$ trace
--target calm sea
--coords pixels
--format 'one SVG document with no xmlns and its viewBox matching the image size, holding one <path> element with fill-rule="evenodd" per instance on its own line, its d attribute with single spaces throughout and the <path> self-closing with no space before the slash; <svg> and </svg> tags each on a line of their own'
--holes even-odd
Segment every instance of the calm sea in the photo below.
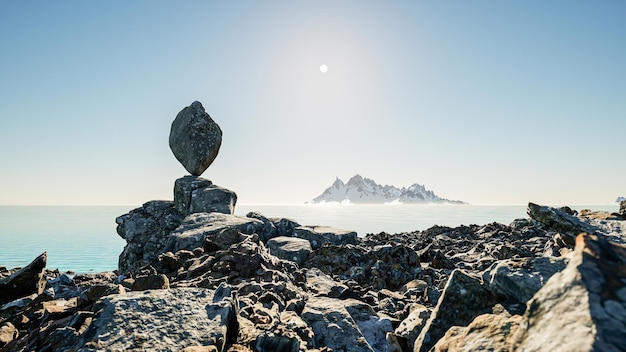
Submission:
<svg viewBox="0 0 626 352">
<path fill-rule="evenodd" d="M 134 206 L 0 206 L 0 266 L 15 267 L 26 265 L 44 251 L 48 252 L 48 268 L 81 272 L 96 272 L 116 269 L 118 257 L 126 242 L 116 234 L 115 218 L 131 210 Z M 426 229 L 434 225 L 457 226 L 463 224 L 484 224 L 492 222 L 509 223 L 514 219 L 526 217 L 526 205 L 489 206 L 485 205 L 238 205 L 235 214 L 244 215 L 251 211 L 256 211 L 268 217 L 288 217 L 304 225 L 326 225 L 357 231 L 359 235 L 382 232 L 394 233 Z M 601 206 L 573 206 L 574 209 L 590 208 L 596 210 L 617 211 L 617 205 Z"/>
</svg>

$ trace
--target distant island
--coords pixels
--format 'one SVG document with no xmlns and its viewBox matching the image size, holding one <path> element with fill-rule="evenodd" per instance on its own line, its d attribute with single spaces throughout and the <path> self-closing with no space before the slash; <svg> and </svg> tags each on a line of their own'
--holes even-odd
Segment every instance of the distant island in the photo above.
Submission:
<svg viewBox="0 0 626 352">
<path fill-rule="evenodd" d="M 345 183 L 337 177 L 334 183 L 321 194 L 308 203 L 314 204 L 330 202 L 347 202 L 357 204 L 379 204 L 390 203 L 427 204 L 431 203 L 442 204 L 467 204 L 459 200 L 451 200 L 439 197 L 432 191 L 427 189 L 422 185 L 416 183 L 408 187 L 399 188 L 395 186 L 386 185 L 384 186 L 377 183 L 373 180 L 357 174 L 351 178 Z"/>
<path fill-rule="evenodd" d="M 622 196 L 621 196 L 617 197 L 617 198 L 615 202 L 618 203 L 622 203 L 620 202 L 626 201 L 626 197 Z"/>
</svg>

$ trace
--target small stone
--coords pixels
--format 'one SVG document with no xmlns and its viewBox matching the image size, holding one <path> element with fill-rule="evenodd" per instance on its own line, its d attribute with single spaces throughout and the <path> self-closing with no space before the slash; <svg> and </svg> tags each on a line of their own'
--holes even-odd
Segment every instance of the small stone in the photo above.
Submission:
<svg viewBox="0 0 626 352">
<path fill-rule="evenodd" d="M 195 176 L 200 176 L 211 164 L 216 158 L 220 148 L 222 139 L 222 132 L 218 124 L 213 121 L 200 102 L 196 101 L 179 112 L 172 124 L 169 139 L 170 148 L 176 158 L 185 168 L 189 172 Z"/>
</svg>

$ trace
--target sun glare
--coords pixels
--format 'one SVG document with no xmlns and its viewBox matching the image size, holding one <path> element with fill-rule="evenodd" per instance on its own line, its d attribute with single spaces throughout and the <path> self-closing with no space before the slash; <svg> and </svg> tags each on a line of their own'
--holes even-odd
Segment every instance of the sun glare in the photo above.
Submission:
<svg viewBox="0 0 626 352">
<path fill-rule="evenodd" d="M 320 72 L 322 73 L 326 73 L 328 69 L 328 66 L 324 64 L 323 63 L 320 67 Z"/>
</svg>

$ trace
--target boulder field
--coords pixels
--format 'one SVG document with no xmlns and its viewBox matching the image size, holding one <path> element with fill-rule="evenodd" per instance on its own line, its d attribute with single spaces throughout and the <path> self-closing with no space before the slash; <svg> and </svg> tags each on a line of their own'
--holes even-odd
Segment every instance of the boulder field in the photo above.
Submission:
<svg viewBox="0 0 626 352">
<path fill-rule="evenodd" d="M 268 218 L 256 212 L 243 216 L 217 212 L 200 212 L 183 215 L 173 202 L 153 201 L 118 218 L 118 234 L 127 240 L 117 271 L 92 274 L 74 274 L 45 269 L 45 253 L 23 268 L 0 270 L 0 351 L 475 351 L 624 351 L 626 344 L 626 248 L 621 230 L 626 221 L 614 215 L 599 220 L 597 212 L 588 218 L 568 208 L 559 209 L 529 204 L 529 218 L 516 220 L 511 224 L 470 225 L 453 228 L 436 226 L 423 231 L 394 234 L 380 233 L 357 237 L 354 232 L 316 226 L 303 226 L 291 219 Z"/>
</svg>

